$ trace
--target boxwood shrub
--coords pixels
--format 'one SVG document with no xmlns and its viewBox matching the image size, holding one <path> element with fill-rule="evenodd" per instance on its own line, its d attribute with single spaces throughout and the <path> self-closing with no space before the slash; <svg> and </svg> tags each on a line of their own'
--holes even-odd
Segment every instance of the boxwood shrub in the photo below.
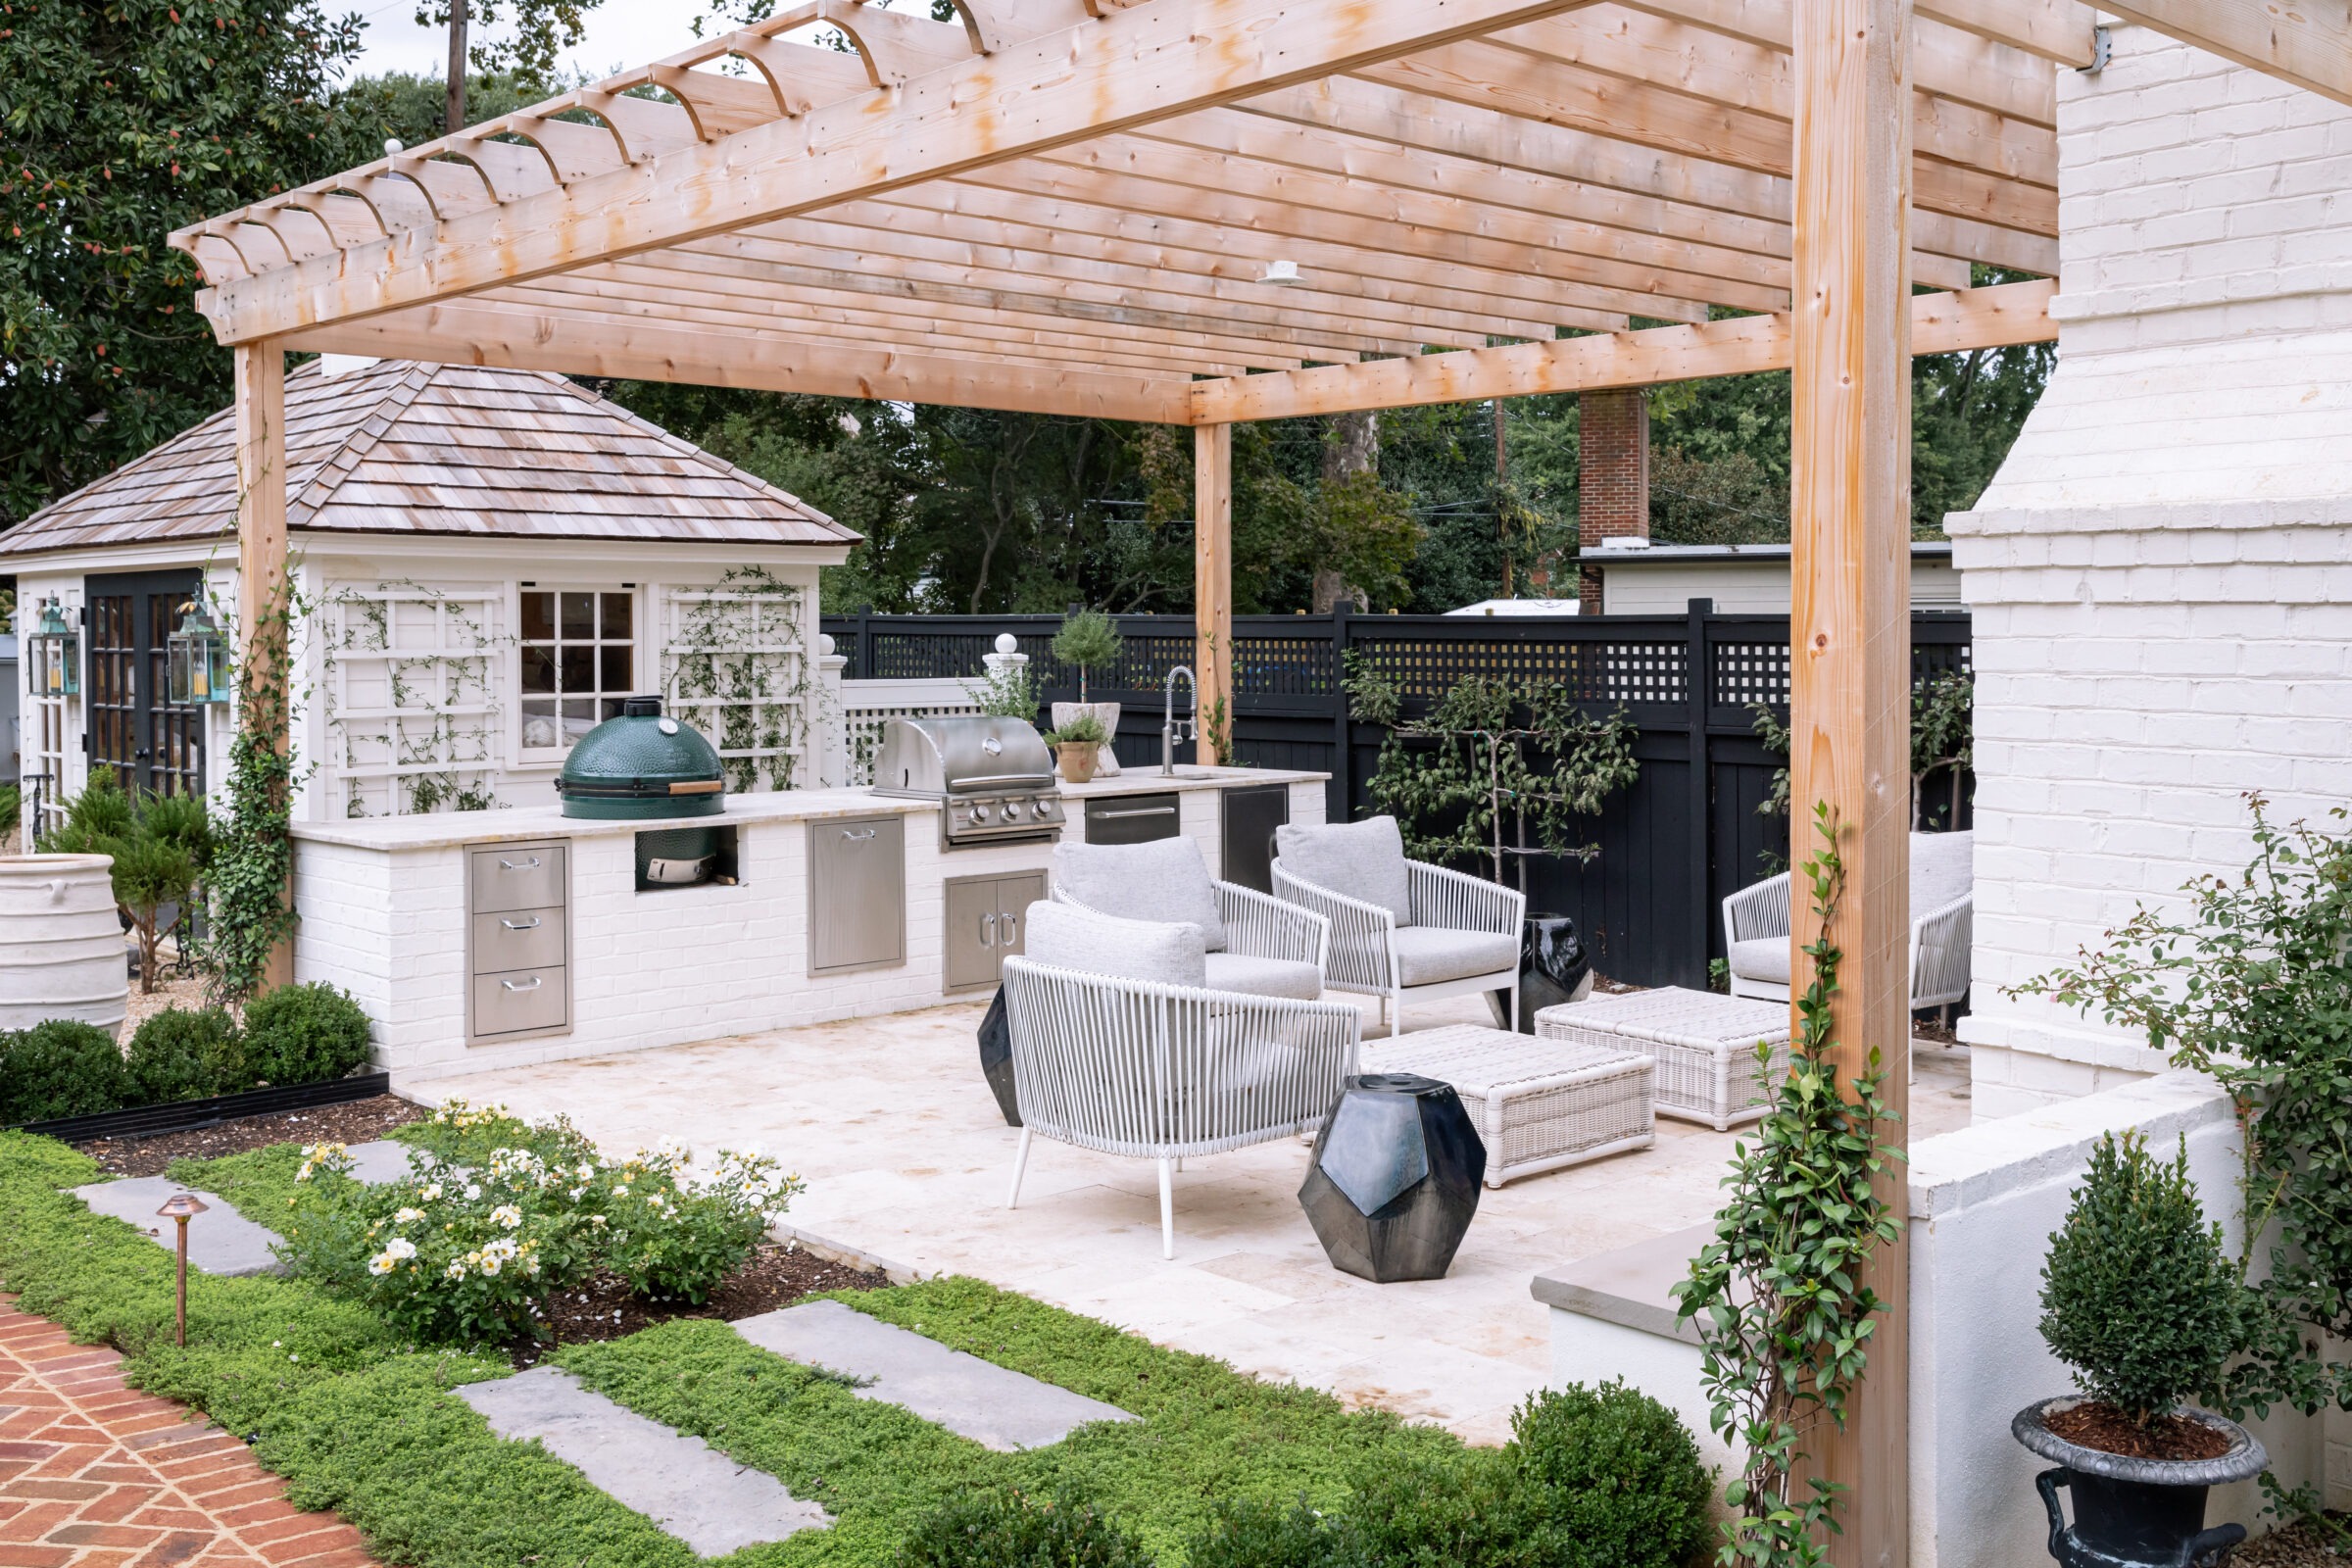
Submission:
<svg viewBox="0 0 2352 1568">
<path fill-rule="evenodd" d="M 100 1113 L 120 1108 L 130 1101 L 131 1083 L 122 1052 L 110 1033 L 82 1021 L 61 1019 L 44 1021 L 26 1030 L 0 1036 L 0 1124 L 15 1124 Z"/>
<path fill-rule="evenodd" d="M 251 1086 L 242 1037 L 229 1013 L 218 1008 L 186 1009 L 173 1006 L 146 1018 L 133 1033 L 126 1057 L 134 1103 L 150 1104 L 199 1099 L 241 1091 Z"/>
<path fill-rule="evenodd" d="M 306 983 L 280 987 L 260 995 L 246 1005 L 244 1023 L 247 1063 L 256 1081 L 274 1086 L 290 1086 L 341 1078 L 367 1061 L 370 1030 L 367 1015 L 349 995 L 328 984 Z"/>
</svg>

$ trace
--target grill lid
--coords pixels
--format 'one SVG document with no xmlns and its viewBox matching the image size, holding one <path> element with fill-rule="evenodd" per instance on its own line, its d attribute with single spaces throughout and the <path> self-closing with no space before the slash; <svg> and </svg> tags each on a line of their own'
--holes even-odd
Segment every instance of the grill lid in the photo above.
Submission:
<svg viewBox="0 0 2352 1568">
<path fill-rule="evenodd" d="M 723 780 L 719 757 L 708 740 L 692 727 L 662 714 L 659 696 L 636 696 L 624 699 L 621 714 L 597 726 L 571 748 L 557 782 L 564 815 L 573 817 L 645 818 L 718 814 L 723 808 Z"/>
<path fill-rule="evenodd" d="M 875 767 L 874 787 L 877 794 L 929 798 L 979 791 L 1040 791 L 1053 789 L 1052 758 L 1034 726 L 1019 718 L 994 715 L 948 715 L 887 719 Z"/>
</svg>

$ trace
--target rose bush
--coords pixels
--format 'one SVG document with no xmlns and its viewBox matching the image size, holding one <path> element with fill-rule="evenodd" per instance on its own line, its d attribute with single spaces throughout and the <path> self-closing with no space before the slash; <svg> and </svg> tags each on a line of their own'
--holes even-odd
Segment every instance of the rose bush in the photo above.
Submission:
<svg viewBox="0 0 2352 1568">
<path fill-rule="evenodd" d="M 355 1180 L 341 1145 L 306 1148 L 283 1252 L 295 1271 L 366 1300 L 401 1332 L 423 1342 L 458 1343 L 544 1336 L 546 1298 L 608 1268 L 644 1295 L 702 1302 L 750 1257 L 760 1237 L 802 1185 L 758 1152 L 718 1151 L 709 1173 L 697 1173 L 690 1149 L 675 1140 L 610 1163 L 568 1123 L 524 1123 L 498 1108 L 450 1102 L 417 1128 L 407 1179 L 368 1187 Z"/>
</svg>

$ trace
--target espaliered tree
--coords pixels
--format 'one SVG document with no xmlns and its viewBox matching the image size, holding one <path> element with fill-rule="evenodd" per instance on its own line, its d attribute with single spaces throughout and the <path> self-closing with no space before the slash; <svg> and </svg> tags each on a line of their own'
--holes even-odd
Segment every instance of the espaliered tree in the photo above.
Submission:
<svg viewBox="0 0 2352 1568">
<path fill-rule="evenodd" d="M 0 20 L 0 527 L 135 457 L 225 405 L 230 393 L 230 361 L 191 303 L 200 281 L 191 261 L 164 244 L 171 229 L 365 159 L 329 103 L 334 69 L 357 51 L 357 18 L 331 20 L 319 0 L 9 0 Z"/>
</svg>

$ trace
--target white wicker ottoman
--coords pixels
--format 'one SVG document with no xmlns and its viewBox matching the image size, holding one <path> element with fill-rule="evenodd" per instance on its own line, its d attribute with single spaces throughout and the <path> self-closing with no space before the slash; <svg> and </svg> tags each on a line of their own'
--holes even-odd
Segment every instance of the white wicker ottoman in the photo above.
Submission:
<svg viewBox="0 0 2352 1568">
<path fill-rule="evenodd" d="M 1656 1107 L 1659 1114 L 1707 1123 L 1719 1132 L 1763 1116 L 1767 1108 L 1765 1085 L 1759 1077 L 1756 1047 L 1760 1040 L 1772 1043 L 1774 1073 L 1786 1070 L 1790 1033 L 1788 1004 L 1677 988 L 1665 988 L 1607 996 L 1543 1009 L 1534 1017 L 1538 1037 L 1583 1045 L 1652 1053 L 1656 1057 Z"/>
<path fill-rule="evenodd" d="M 1486 1027 L 1464 1025 L 1420 1032 L 1362 1046 L 1361 1058 L 1365 1072 L 1412 1072 L 1452 1085 L 1487 1147 L 1486 1186 L 1498 1187 L 1511 1180 L 1651 1145 L 1655 1136 L 1652 1108 L 1653 1060 L 1647 1054 L 1620 1046 L 1565 1045 Z"/>
</svg>

